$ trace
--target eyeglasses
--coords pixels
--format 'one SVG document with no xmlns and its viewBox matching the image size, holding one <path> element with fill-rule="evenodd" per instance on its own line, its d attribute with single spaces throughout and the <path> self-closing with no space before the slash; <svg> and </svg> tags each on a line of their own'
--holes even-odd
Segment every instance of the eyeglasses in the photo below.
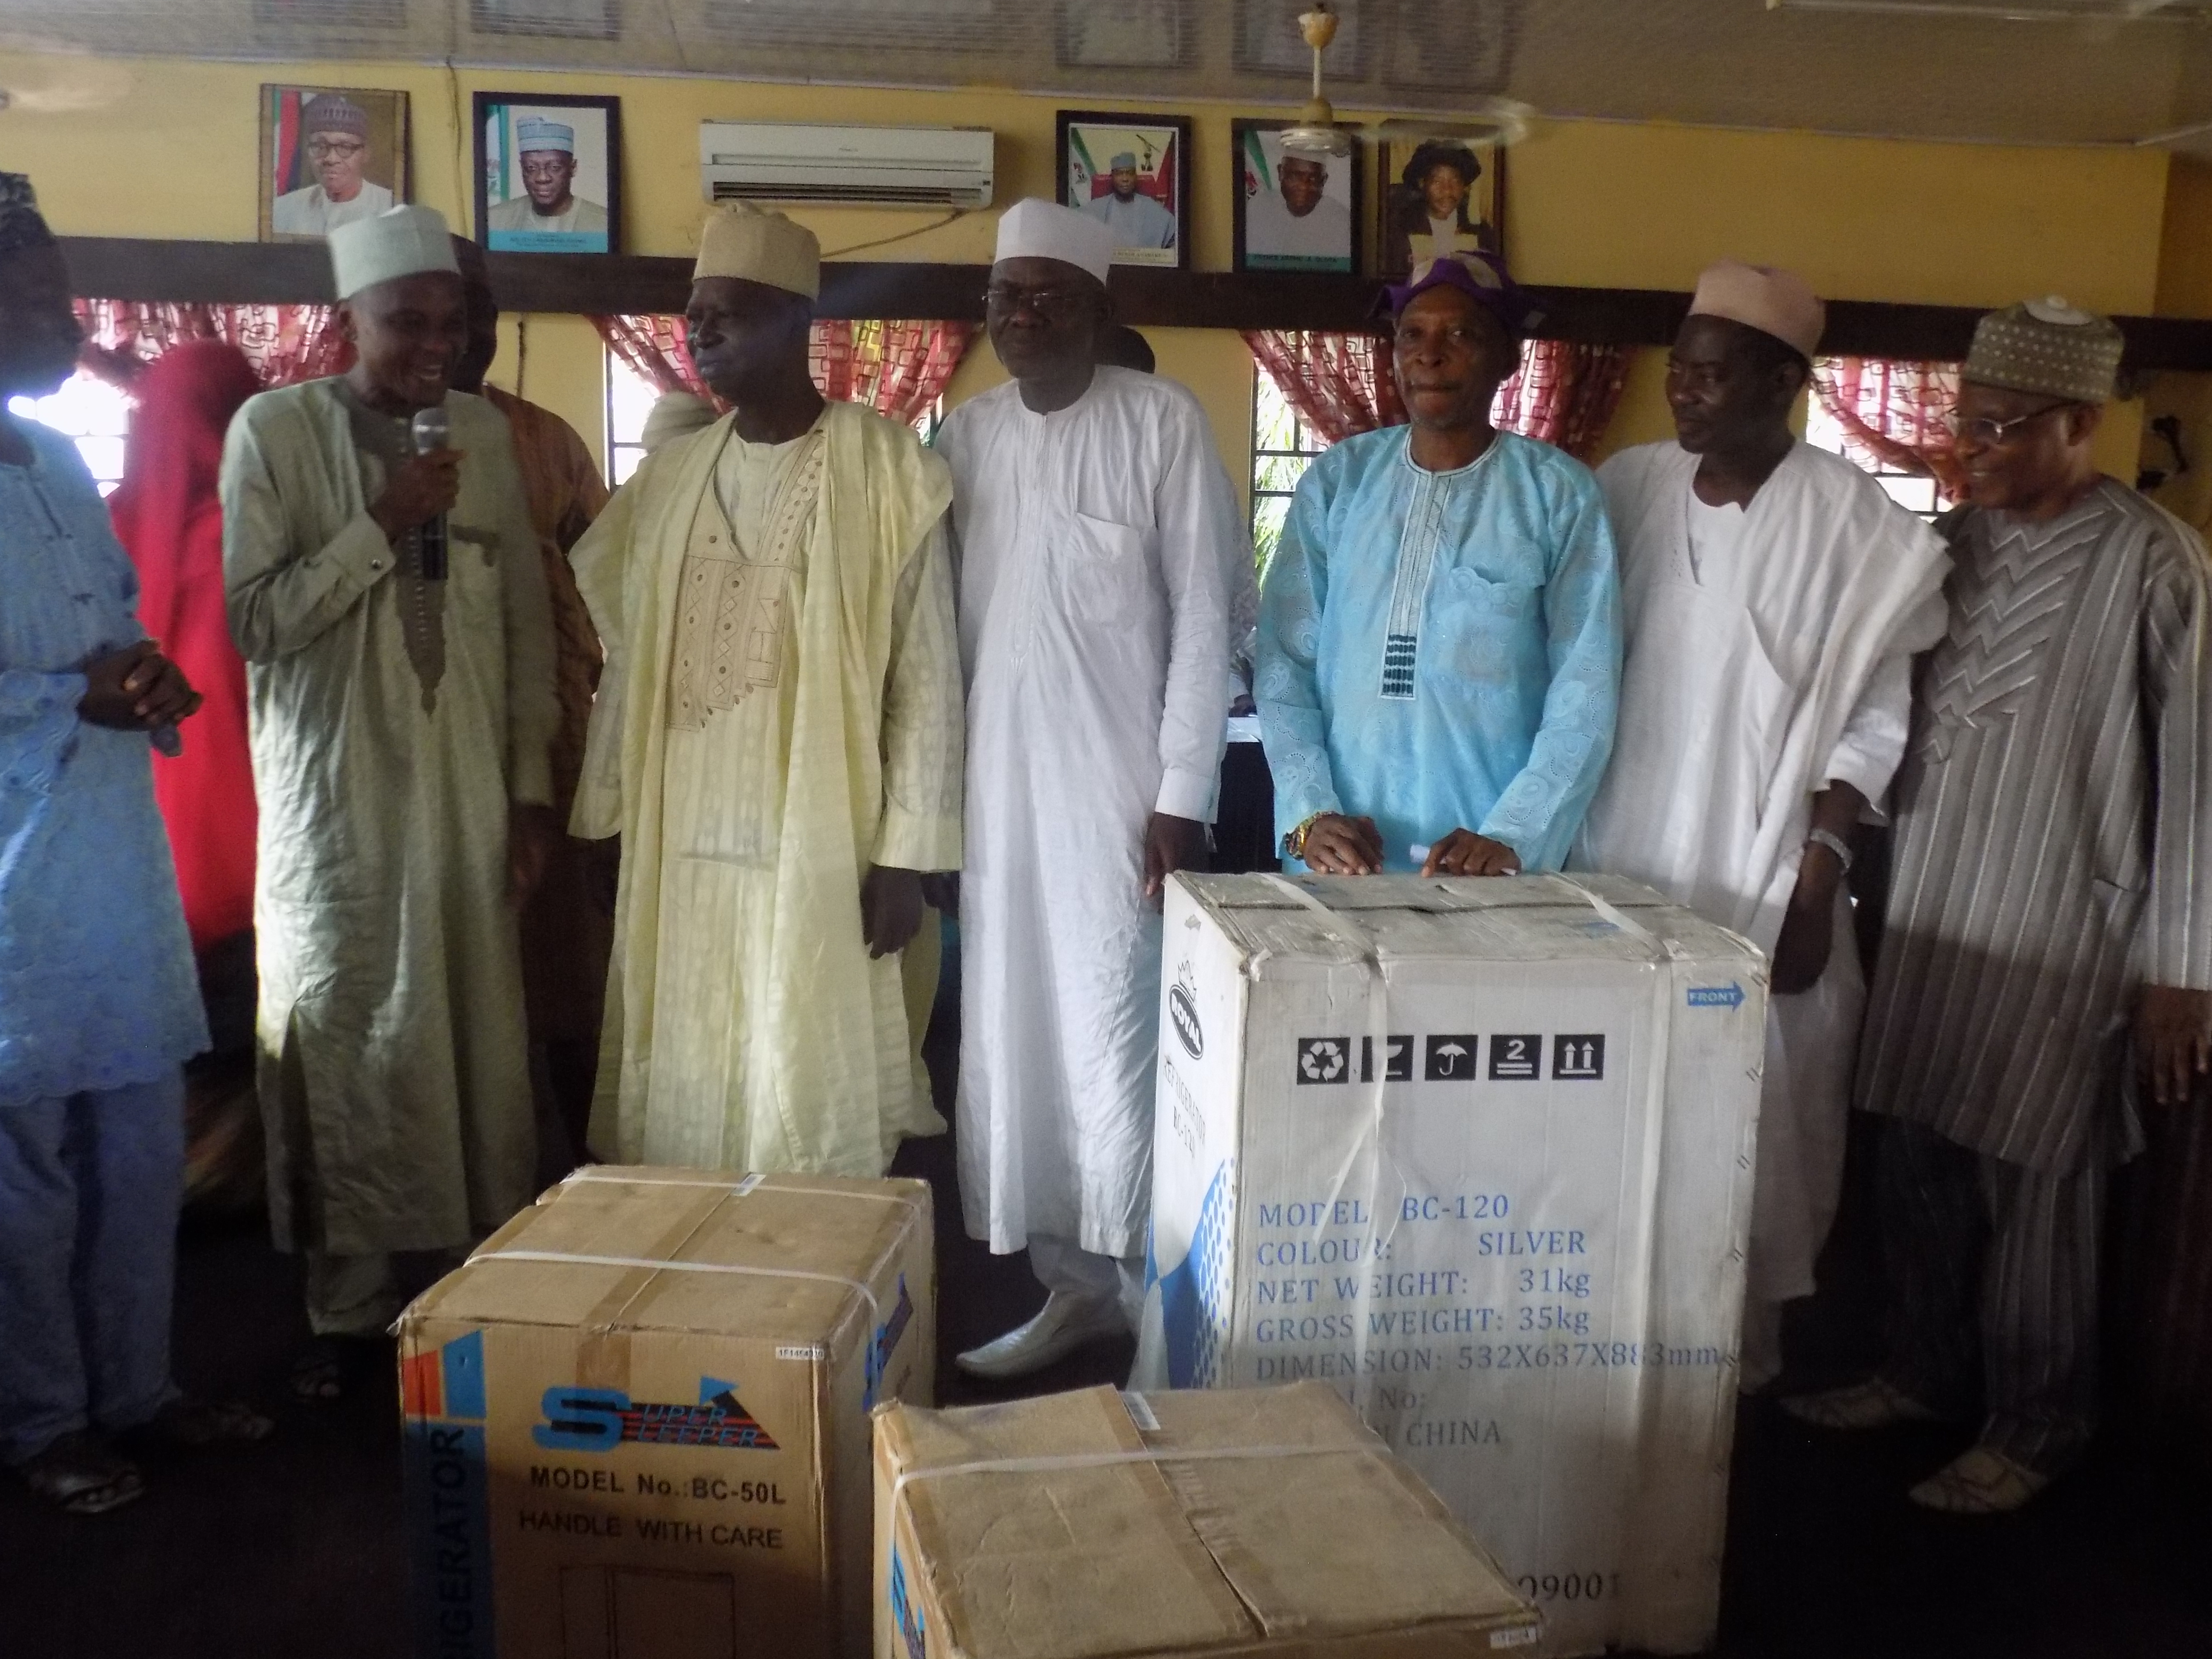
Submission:
<svg viewBox="0 0 2212 1659">
<path fill-rule="evenodd" d="M 307 146 L 309 155 L 315 157 L 349 159 L 363 152 L 368 147 L 365 143 L 349 140 L 335 142 L 319 138 L 310 138 Z"/>
<path fill-rule="evenodd" d="M 2021 429 L 2053 412 L 2075 406 L 2072 400 L 2058 400 L 2013 419 L 2002 421 L 1988 417 L 1965 418 L 1956 408 L 1946 411 L 1941 418 L 1942 426 L 1954 440 L 1969 438 L 1982 447 L 1991 447 L 2002 446 Z"/>
<path fill-rule="evenodd" d="M 1035 289 L 994 283 L 987 289 L 983 296 L 987 312 L 1001 316 L 1012 315 L 1025 308 L 1041 316 L 1064 317 L 1073 314 L 1088 297 L 1084 291 L 1072 289 Z"/>
</svg>

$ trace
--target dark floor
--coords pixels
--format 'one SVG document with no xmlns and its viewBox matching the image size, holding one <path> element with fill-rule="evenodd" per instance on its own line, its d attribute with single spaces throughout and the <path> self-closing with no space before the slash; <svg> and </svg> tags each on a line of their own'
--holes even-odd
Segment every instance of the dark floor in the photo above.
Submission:
<svg viewBox="0 0 2212 1659">
<path fill-rule="evenodd" d="M 1946 1460 L 1964 1436 L 1936 1429 L 1855 1439 L 1818 1436 L 1754 1402 L 1740 1417 L 1721 1645 L 1728 1659 L 2185 1659 L 2212 1655 L 2212 1506 L 2199 1486 L 2151 1454 L 2110 1448 L 2020 1516 L 1966 1523 L 1922 1515 L 1902 1499 L 1905 1486 Z M 279 1432 L 263 1446 L 155 1469 L 149 1498 L 106 1518 L 61 1517 L 35 1504 L 18 1485 L 0 1484 L 0 1656 L 17 1659 L 401 1659 L 405 1653 L 395 1401 L 377 1388 L 331 1407 L 277 1407 Z M 176 1357 L 183 1381 L 199 1394 L 280 1402 L 286 1363 L 305 1336 L 294 1263 L 270 1250 L 258 1219 L 191 1228 L 181 1259 Z M 963 1237 L 958 1220 L 949 1139 L 909 1145 L 900 1170 L 929 1177 L 939 1192 L 941 1401 L 986 1397 L 950 1368 L 950 1355 L 1018 1322 L 1042 1297 L 1019 1257 L 994 1259 Z M 1848 1374 L 1870 1350 L 1872 1293 L 1863 1233 L 1846 1211 L 1817 1302 L 1793 1330 L 1793 1364 L 1800 1381 Z M 1022 1390 L 1031 1393 L 1119 1379 L 1127 1346 L 1072 1360 Z M 932 1042 L 941 1097 L 950 1042 Z"/>
</svg>

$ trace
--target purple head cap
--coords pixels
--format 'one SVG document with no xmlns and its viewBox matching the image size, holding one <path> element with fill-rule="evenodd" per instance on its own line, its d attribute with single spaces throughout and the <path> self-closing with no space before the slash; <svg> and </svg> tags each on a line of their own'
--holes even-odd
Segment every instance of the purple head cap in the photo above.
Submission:
<svg viewBox="0 0 2212 1659">
<path fill-rule="evenodd" d="M 1438 287 L 1451 287 L 1465 293 L 1495 316 L 1509 332 L 1523 336 L 1541 319 L 1540 307 L 1511 278 L 1502 260 L 1487 252 L 1463 250 L 1415 263 L 1406 283 L 1387 285 L 1382 297 L 1394 317 L 1421 294 Z"/>
</svg>

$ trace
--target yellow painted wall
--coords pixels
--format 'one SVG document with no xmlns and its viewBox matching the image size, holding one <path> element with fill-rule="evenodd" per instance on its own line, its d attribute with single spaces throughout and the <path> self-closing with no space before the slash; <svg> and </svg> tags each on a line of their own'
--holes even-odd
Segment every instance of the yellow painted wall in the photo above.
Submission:
<svg viewBox="0 0 2212 1659">
<path fill-rule="evenodd" d="M 2158 273 L 2157 310 L 2162 315 L 2212 319 L 2212 163 L 2177 156 L 2171 169 Z M 2192 465 L 2189 473 L 2172 477 L 2154 498 L 2203 532 L 2212 529 L 2212 374 L 2167 374 L 2160 375 L 2148 393 L 2146 420 L 2168 415 L 2181 422 L 2183 446 Z M 2142 465 L 2171 472 L 2173 466 L 2172 451 L 2145 426 L 2141 452 Z"/>
<path fill-rule="evenodd" d="M 1563 122 L 1547 126 L 1511 154 L 1507 180 L 1507 245 L 1519 276 L 1536 283 L 1683 289 L 1710 259 L 1729 255 L 1790 265 L 1838 297 L 1991 306 L 2051 290 L 2101 309 L 2148 311 L 2159 290 L 2161 225 L 2168 217 L 2167 160 L 2161 152 L 1932 144 L 1619 124 Z M 0 166 L 31 173 L 57 228 L 65 234 L 252 240 L 256 228 L 256 88 L 264 82 L 385 87 L 411 94 L 416 198 L 464 222 L 470 159 L 465 122 L 474 90 L 616 93 L 623 97 L 626 241 L 630 252 L 678 256 L 693 248 L 701 217 L 696 129 L 702 118 L 989 125 L 998 132 L 999 199 L 1051 190 L 1054 109 L 1068 100 L 986 89 L 936 93 L 442 69 L 421 65 L 252 65 L 125 60 L 112 106 L 71 113 L 0 112 Z M 829 208 L 802 212 L 832 257 L 985 261 L 992 250 L 993 216 L 979 213 L 932 229 L 915 214 Z M 1232 477 L 1249 472 L 1250 360 L 1233 334 L 1151 330 L 1162 371 L 1189 385 L 1206 405 Z M 577 319 L 532 319 L 523 388 L 600 445 L 604 391 L 597 341 Z M 1201 269 L 1226 269 L 1231 256 L 1229 120 L 1282 112 L 1217 105 L 1165 105 L 1195 116 L 1194 259 Z M 1640 354 L 1610 447 L 1666 434 L 1655 354 Z M 981 346 L 955 377 L 954 401 L 1001 378 Z M 2132 461 L 2140 411 L 2117 410 L 2107 447 Z M 495 378 L 514 379 L 513 330 Z M 0 54 L 0 86 L 17 61 Z"/>
</svg>

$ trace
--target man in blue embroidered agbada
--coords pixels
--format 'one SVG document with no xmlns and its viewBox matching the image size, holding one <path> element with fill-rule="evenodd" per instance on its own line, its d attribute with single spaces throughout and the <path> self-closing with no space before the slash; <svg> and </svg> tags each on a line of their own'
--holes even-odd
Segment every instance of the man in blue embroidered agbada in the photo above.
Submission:
<svg viewBox="0 0 2212 1659">
<path fill-rule="evenodd" d="M 1262 590 L 1255 688 L 1285 854 L 1322 874 L 1418 869 L 1425 875 L 1492 875 L 1559 867 L 1600 781 L 1612 744 L 1622 653 L 1614 544 L 1592 473 L 1558 449 L 1492 428 L 1491 402 L 1516 362 L 1516 336 L 1531 320 L 1527 300 L 1492 257 L 1464 252 L 1417 267 L 1409 283 L 1391 289 L 1395 374 L 1412 423 L 1346 438 L 1317 459 L 1302 478 Z"/>
<path fill-rule="evenodd" d="M 170 1304 L 184 1160 L 182 1062 L 208 1042 L 173 865 L 153 794 L 149 744 L 174 750 L 178 726 L 201 702 L 136 619 L 137 580 L 90 476 L 68 438 L 4 410 L 9 396 L 50 392 L 70 374 L 80 342 L 61 252 L 21 175 L 0 173 L 0 1457 L 40 1496 L 76 1514 L 100 1513 L 141 1495 L 144 1482 L 127 1453 L 134 1442 L 198 1444 L 265 1435 L 268 1421 L 239 1407 L 216 1407 L 180 1399 L 169 1365 Z"/>
</svg>

